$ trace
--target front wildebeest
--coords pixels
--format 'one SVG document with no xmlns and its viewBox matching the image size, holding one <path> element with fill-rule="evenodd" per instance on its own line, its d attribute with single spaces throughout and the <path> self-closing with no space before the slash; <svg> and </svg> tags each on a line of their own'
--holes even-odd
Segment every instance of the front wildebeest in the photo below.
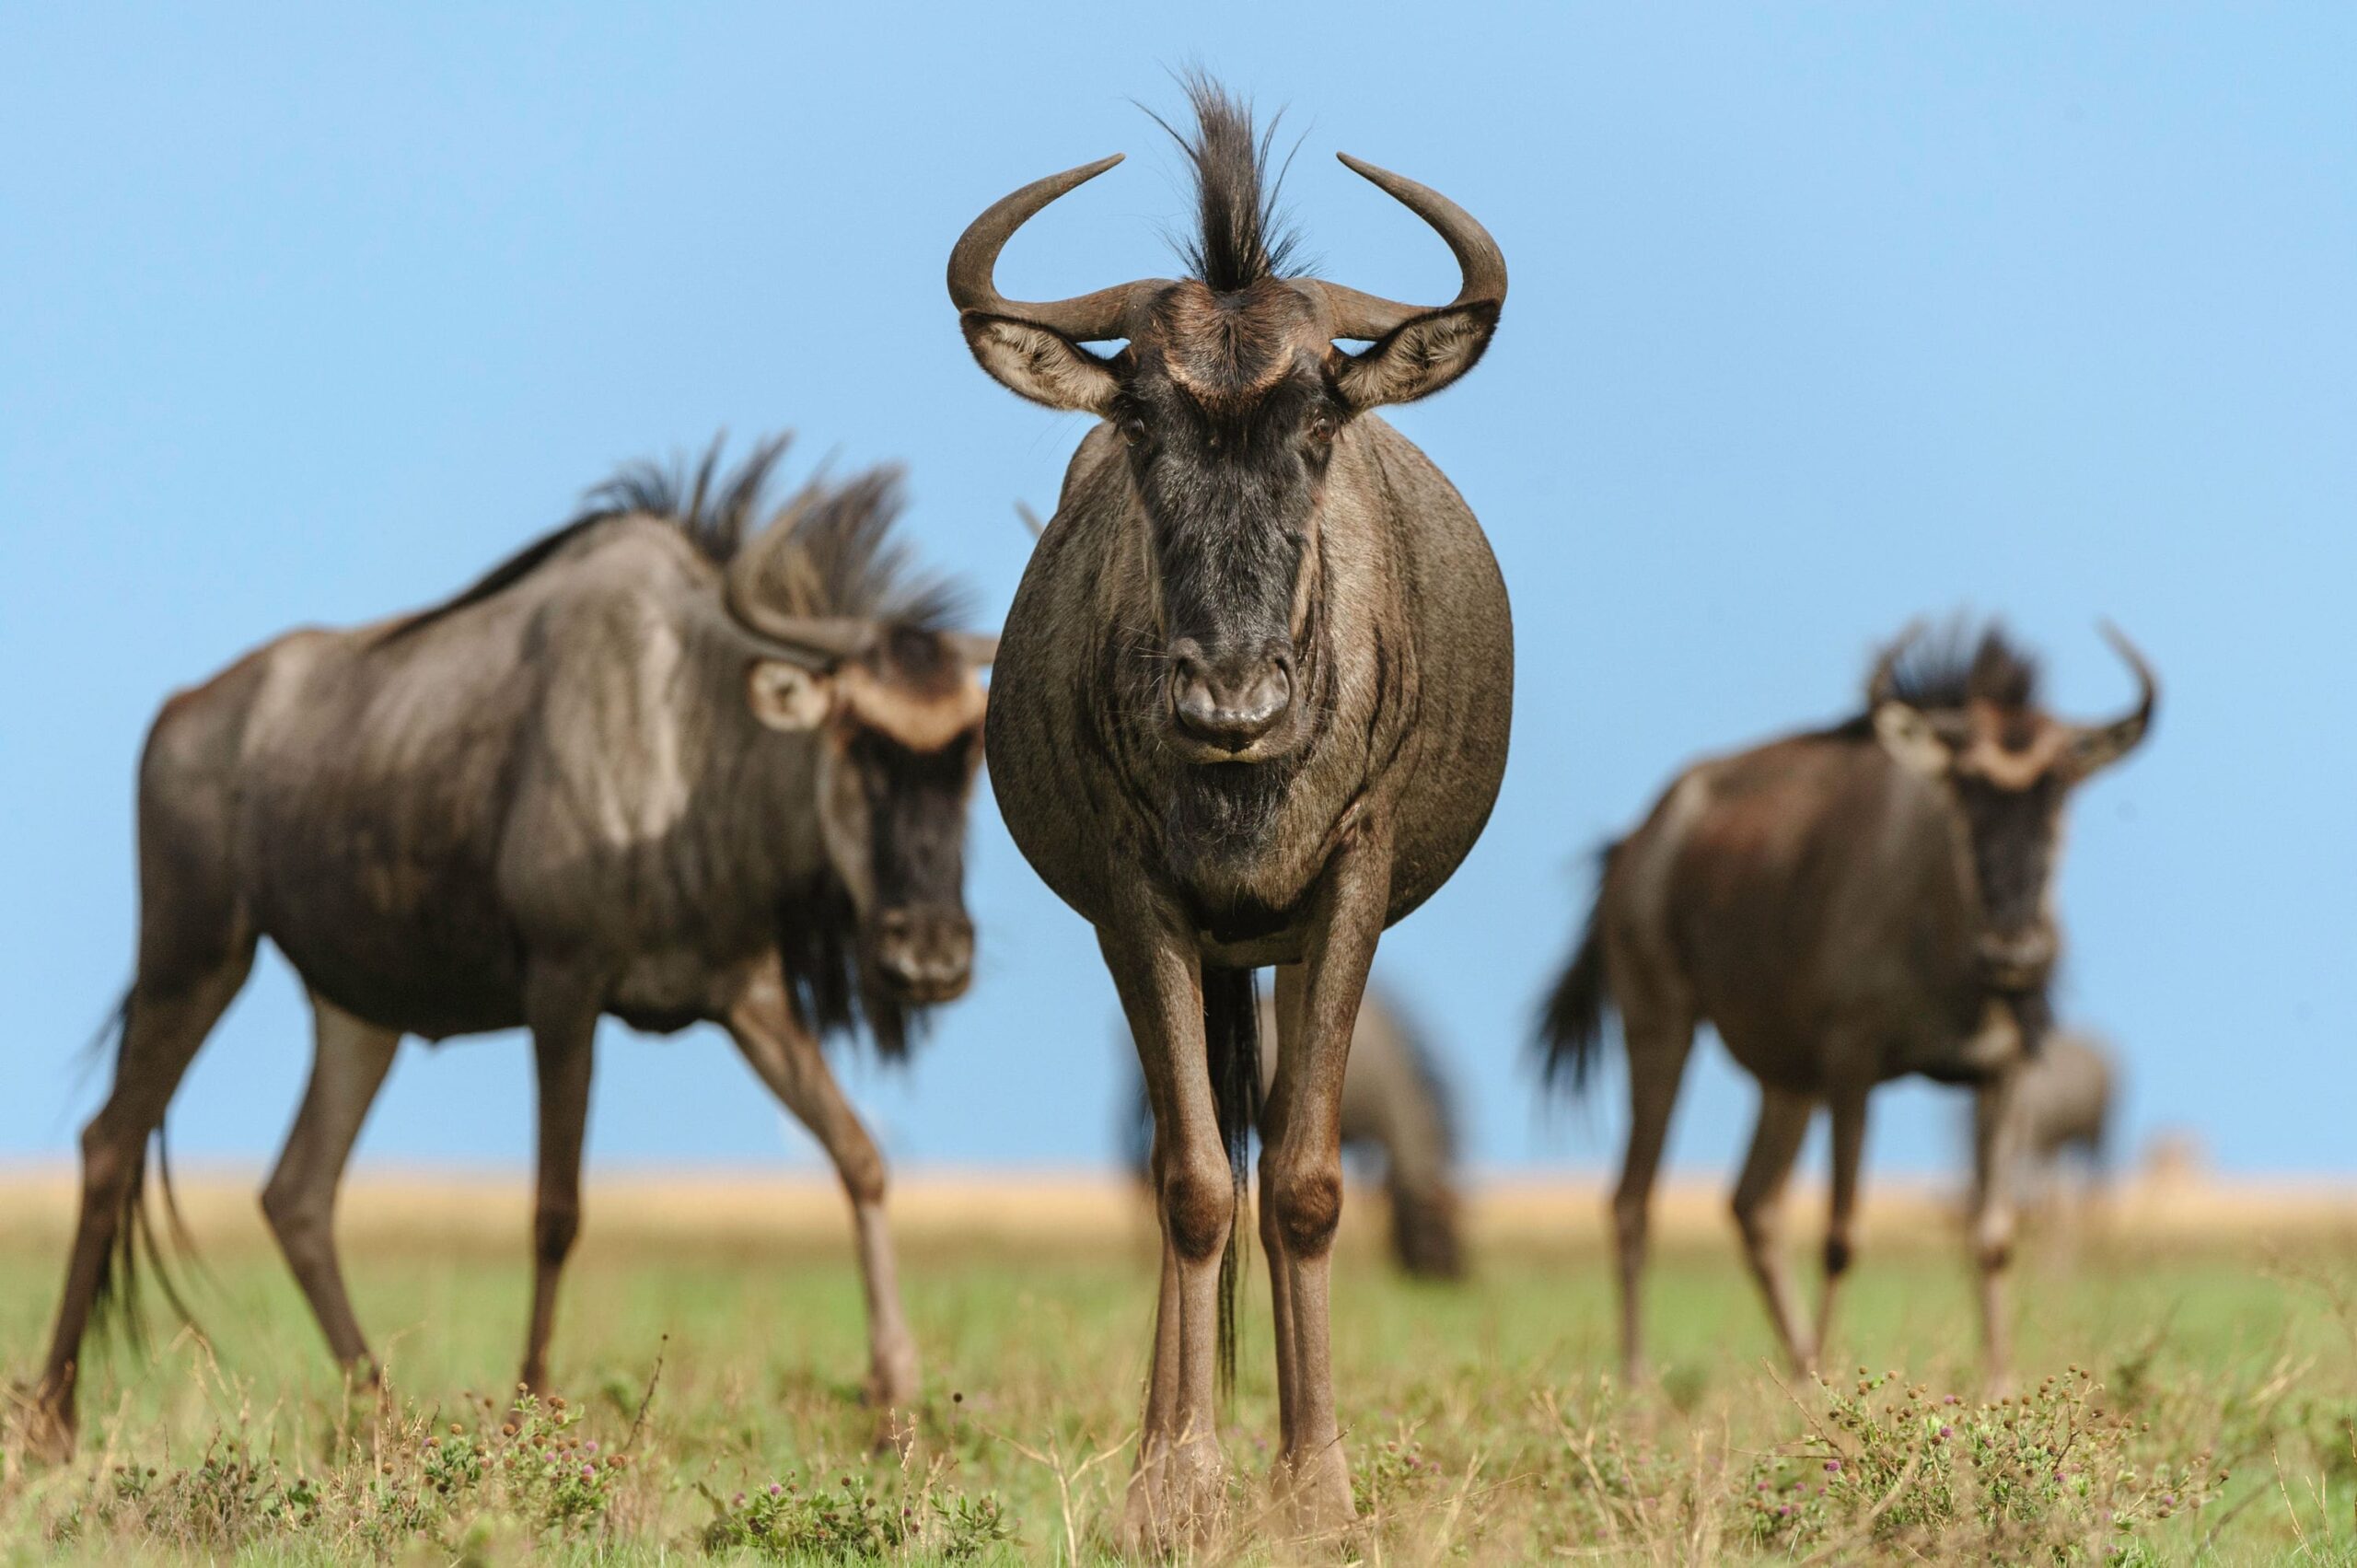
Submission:
<svg viewBox="0 0 2357 1568">
<path fill-rule="evenodd" d="M 1429 309 L 1286 273 L 1266 177 L 1269 143 L 1215 85 L 1195 81 L 1191 157 L 1201 207 L 1189 278 L 1127 283 L 1051 304 L 1016 303 L 997 293 L 993 266 L 1010 234 L 1048 203 L 1113 165 L 1109 158 L 1024 186 L 978 216 L 953 250 L 947 280 L 970 348 L 988 373 L 1026 398 L 1099 417 L 1082 443 L 1011 608 L 987 736 L 993 786 L 1015 841 L 1052 889 L 1094 924 L 1139 1051 L 1155 1116 L 1154 1170 L 1166 1240 L 1150 1381 L 1125 1527 L 1132 1540 L 1165 1548 L 1196 1532 L 1223 1492 L 1214 1395 L 1232 1344 L 1231 1244 L 1257 1091 L 1253 971 L 1275 964 L 1280 1048 L 1264 1124 L 1261 1233 L 1273 1284 L 1282 1443 L 1275 1480 L 1308 1527 L 1340 1525 L 1353 1512 L 1328 1365 L 1329 1253 L 1341 1199 L 1338 1113 L 1351 1031 L 1379 933 L 1436 890 L 1474 843 L 1492 807 L 1506 757 L 1513 649 L 1504 587 L 1474 517 L 1429 459 L 1369 411 L 1434 393 L 1472 367 L 1490 340 L 1507 285 L 1500 251 L 1478 224 L 1436 192 L 1352 159 L 1347 164 L 1417 213 L 1452 246 L 1463 275 L 1457 299 Z M 1119 339 L 1127 346 L 1109 359 L 1080 345 Z"/>
<path fill-rule="evenodd" d="M 1903 637 L 1875 667 L 1864 713 L 1846 724 L 1695 765 L 1680 776 L 1636 832 L 1609 850 L 1585 935 L 1551 997 L 1543 1022 L 1549 1076 L 1567 1071 L 1575 1092 L 1589 1077 L 1608 1006 L 1619 1007 L 1628 1052 L 1631 1120 L 1623 1173 L 1611 1206 L 1618 1239 L 1624 1357 L 1631 1375 L 1640 1364 L 1639 1290 L 1650 1191 L 1695 1027 L 1707 1020 L 1762 1089 L 1760 1119 L 1732 1202 L 1748 1260 L 1793 1364 L 1811 1366 L 1829 1330 L 1838 1280 L 1848 1265 L 1867 1094 L 1878 1083 L 1913 1073 L 1977 1086 L 1973 1213 L 1985 1349 L 1992 1375 L 2002 1376 L 2007 1351 L 1998 1285 L 2012 1237 L 2002 1138 L 2014 1069 L 2037 1050 L 2058 937 L 2049 889 L 2063 807 L 2073 789 L 2141 741 L 2154 712 L 2154 679 L 2129 643 L 2106 630 L 2141 683 L 2140 703 L 2125 718 L 2089 727 L 2060 722 L 2038 706 L 2034 668 L 1993 626 L 1973 645 L 1958 626 L 1943 641 Z M 1832 1168 L 1825 1285 L 1814 1338 L 1805 1338 L 1777 1245 L 1778 1199 L 1816 1106 L 1830 1109 Z"/>
<path fill-rule="evenodd" d="M 1456 1144 L 1450 1097 L 1430 1043 L 1376 987 L 1369 989 L 1354 1024 L 1339 1114 L 1339 1136 L 1344 1150 L 1370 1153 L 1380 1160 L 1390 1214 L 1392 1255 L 1402 1271 L 1419 1277 L 1455 1281 L 1466 1272 L 1455 1162 Z M 1150 1170 L 1153 1125 L 1151 1104 L 1142 1079 L 1137 1086 L 1132 1163 L 1143 1177 Z M 1267 1045 L 1278 1035 L 1272 998 L 1262 997 L 1258 1020 L 1261 1085 L 1264 1094 L 1273 1079 L 1277 1058 Z"/>
<path fill-rule="evenodd" d="M 145 746 L 139 778 L 140 941 L 110 1096 L 84 1132 L 81 1213 L 37 1411 L 42 1448 L 71 1450 L 77 1362 L 93 1304 L 129 1286 L 144 1219 L 145 1150 L 186 1068 L 269 937 L 302 975 L 317 1016 L 314 1073 L 262 1207 L 337 1358 L 365 1378 L 376 1371 L 343 1284 L 331 1229 L 337 1183 L 402 1035 L 443 1037 L 522 1026 L 532 1030 L 539 1102 L 536 1279 L 522 1380 L 542 1388 L 559 1272 L 575 1238 L 594 1028 L 603 1013 L 656 1031 L 719 1022 L 764 1083 L 828 1147 L 850 1195 L 872 1319 L 871 1395 L 888 1411 L 913 1397 L 916 1356 L 898 1304 L 879 1155 L 828 1070 L 817 1037 L 863 1019 L 888 1056 L 903 1051 L 911 1011 L 958 995 L 968 981 L 973 935 L 961 900 L 967 802 L 980 758 L 989 639 L 943 630 L 952 601 L 939 585 L 912 579 L 888 529 L 899 505 L 897 475 L 879 470 L 836 489 L 813 484 L 747 538 L 781 439 L 717 486 L 708 458 L 691 486 L 637 470 L 598 494 L 594 507 L 436 610 L 353 631 L 289 633 L 164 705 Z"/>
</svg>

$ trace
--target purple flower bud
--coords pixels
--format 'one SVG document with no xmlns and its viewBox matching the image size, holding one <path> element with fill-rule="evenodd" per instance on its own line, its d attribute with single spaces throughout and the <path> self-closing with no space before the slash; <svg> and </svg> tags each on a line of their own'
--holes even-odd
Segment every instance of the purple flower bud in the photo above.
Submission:
<svg viewBox="0 0 2357 1568">
<path fill-rule="evenodd" d="M 1952 1393 L 1945 1396 L 1943 1402 L 1947 1405 L 1955 1405 L 1959 1403 L 1958 1397 Z"/>
<path fill-rule="evenodd" d="M 747 1501 L 746 1494 L 741 1492 L 735 1493 L 733 1500 L 733 1505 L 741 1507 Z"/>
<path fill-rule="evenodd" d="M 592 1438 L 584 1445 L 584 1451 L 588 1454 L 595 1455 L 599 1451 L 599 1444 Z"/>
<path fill-rule="evenodd" d="M 1829 1458 L 1824 1464 L 1824 1470 L 1829 1473 L 1839 1473 L 1842 1468 L 1840 1461 L 1837 1458 Z"/>
<path fill-rule="evenodd" d="M 783 1488 L 781 1484 L 773 1481 L 769 1488 L 769 1493 L 773 1497 L 782 1495 Z"/>
<path fill-rule="evenodd" d="M 590 1481 L 595 1479 L 595 1466 L 588 1464 L 585 1464 L 581 1467 L 580 1473 L 583 1480 Z"/>
<path fill-rule="evenodd" d="M 1952 1436 L 1954 1431 L 1950 1425 L 1944 1424 L 1938 1428 L 1938 1437 L 1944 1441 Z"/>
</svg>

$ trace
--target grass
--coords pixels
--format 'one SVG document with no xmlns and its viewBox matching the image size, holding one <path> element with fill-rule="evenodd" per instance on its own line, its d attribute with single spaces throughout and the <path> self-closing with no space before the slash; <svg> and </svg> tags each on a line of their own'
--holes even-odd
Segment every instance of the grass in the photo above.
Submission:
<svg viewBox="0 0 2357 1568">
<path fill-rule="evenodd" d="M 854 1400 L 864 1364 L 863 1313 L 846 1237 L 823 1225 L 710 1221 L 691 1203 L 645 1207 L 602 1228 L 593 1190 L 587 1235 L 567 1282 L 555 1356 L 563 1403 L 517 1409 L 512 1390 L 527 1291 L 520 1216 L 385 1216 L 356 1213 L 344 1230 L 354 1297 L 390 1371 L 389 1398 L 345 1394 L 292 1283 L 250 1221 L 199 1218 L 213 1277 L 197 1297 L 211 1336 L 100 1358 L 85 1381 L 83 1451 L 72 1469 L 45 1472 L 0 1456 L 0 1562 L 113 1562 L 134 1556 L 244 1562 L 1094 1561 L 1111 1553 L 1152 1308 L 1147 1232 L 1137 1223 L 1074 1224 L 1002 1236 L 917 1218 L 904 1225 L 903 1285 L 927 1366 L 917 1442 L 906 1457 L 872 1452 L 873 1418 Z M 1655 1377 L 1631 1389 L 1612 1380 L 1611 1284 L 1591 1224 L 1560 1237 L 1492 1226 L 1467 1286 L 1418 1285 L 1392 1275 L 1374 1248 L 1377 1203 L 1362 1199 L 1336 1265 L 1336 1377 L 1364 1527 L 1344 1542 L 1290 1541 L 1264 1502 L 1275 1412 L 1264 1295 L 1250 1301 L 1231 1423 L 1232 1516 L 1199 1555 L 1205 1561 L 1527 1562 L 1906 1561 L 2357 1562 L 2357 1255 L 2332 1231 L 2098 1239 L 2029 1250 L 2018 1272 L 2020 1400 L 1996 1406 L 1977 1400 L 1969 1283 L 1949 1238 L 1920 1222 L 1872 1231 L 1844 1301 L 1840 1376 L 1803 1385 L 1771 1369 L 1764 1318 L 1728 1239 L 1693 1229 L 1668 1237 L 1650 1280 Z M 0 1354 L 17 1378 L 34 1371 L 61 1263 L 63 1212 L 34 1203 L 0 1221 Z"/>
</svg>

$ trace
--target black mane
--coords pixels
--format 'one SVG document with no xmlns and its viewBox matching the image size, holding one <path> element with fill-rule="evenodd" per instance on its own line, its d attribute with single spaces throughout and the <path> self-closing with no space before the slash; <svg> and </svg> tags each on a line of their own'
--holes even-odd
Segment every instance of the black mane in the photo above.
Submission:
<svg viewBox="0 0 2357 1568">
<path fill-rule="evenodd" d="M 765 508 L 770 482 L 793 436 L 783 433 L 758 443 L 732 472 L 720 471 L 725 434 L 692 466 L 682 459 L 668 467 L 642 459 L 587 493 L 579 514 L 496 565 L 456 596 L 397 622 L 384 641 L 401 639 L 511 587 L 551 560 L 584 532 L 618 517 L 642 516 L 671 524 L 716 566 L 726 568 L 749 551 L 760 552 L 752 590 L 787 614 L 873 617 L 903 631 L 945 630 L 964 609 L 964 596 L 955 584 L 914 570 L 911 546 L 891 531 L 904 505 L 901 470 L 888 466 L 865 470 L 837 486 L 818 474 L 779 506 Z"/>
<path fill-rule="evenodd" d="M 1960 614 L 1939 627 L 1911 638 L 1891 669 L 1891 696 L 1922 710 L 1956 709 L 1977 700 L 2009 708 L 2028 708 L 2038 701 L 2038 668 L 2035 658 L 2011 641 L 2001 621 L 1990 621 L 1977 633 Z"/>
<path fill-rule="evenodd" d="M 1288 226 L 1277 203 L 1284 168 L 1271 176 L 1270 167 L 1278 117 L 1256 135 L 1251 107 L 1199 70 L 1180 77 L 1198 123 L 1191 138 L 1157 115 L 1153 116 L 1181 147 L 1191 166 L 1198 208 L 1198 232 L 1192 237 L 1176 237 L 1174 243 L 1191 275 L 1215 293 L 1234 293 L 1263 279 L 1290 276 L 1301 237 Z"/>
</svg>

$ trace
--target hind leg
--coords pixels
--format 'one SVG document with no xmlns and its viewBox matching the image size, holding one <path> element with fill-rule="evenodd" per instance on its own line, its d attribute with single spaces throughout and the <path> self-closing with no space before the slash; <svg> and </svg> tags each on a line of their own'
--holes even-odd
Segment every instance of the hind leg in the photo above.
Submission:
<svg viewBox="0 0 2357 1568">
<path fill-rule="evenodd" d="M 1643 1373 L 1641 1285 L 1648 1243 L 1650 1203 L 1669 1123 L 1690 1051 L 1694 1024 L 1684 1013 L 1633 1005 L 1624 1012 L 1631 1113 L 1622 1174 L 1610 1203 L 1618 1253 L 1623 1376 L 1633 1383 Z"/>
<path fill-rule="evenodd" d="M 261 1198 L 265 1216 L 339 1363 L 358 1378 L 374 1383 L 377 1372 L 350 1304 L 332 1234 L 337 1190 L 355 1140 L 393 1061 L 401 1039 L 399 1032 L 371 1025 L 343 1011 L 314 993 L 315 1058 L 310 1082 L 284 1152 Z"/>
<path fill-rule="evenodd" d="M 144 1190 L 145 1144 L 162 1125 L 165 1112 L 190 1063 L 249 974 L 253 948 L 248 940 L 211 965 L 168 983 L 152 976 L 145 962 L 125 1005 L 121 1048 L 110 1097 L 81 1134 L 82 1186 L 78 1220 L 48 1357 L 38 1387 L 30 1446 L 36 1454 L 59 1460 L 70 1455 L 76 1431 L 75 1390 L 80 1351 L 94 1307 L 110 1286 L 129 1283 L 114 1275 L 116 1255 Z"/>
</svg>

